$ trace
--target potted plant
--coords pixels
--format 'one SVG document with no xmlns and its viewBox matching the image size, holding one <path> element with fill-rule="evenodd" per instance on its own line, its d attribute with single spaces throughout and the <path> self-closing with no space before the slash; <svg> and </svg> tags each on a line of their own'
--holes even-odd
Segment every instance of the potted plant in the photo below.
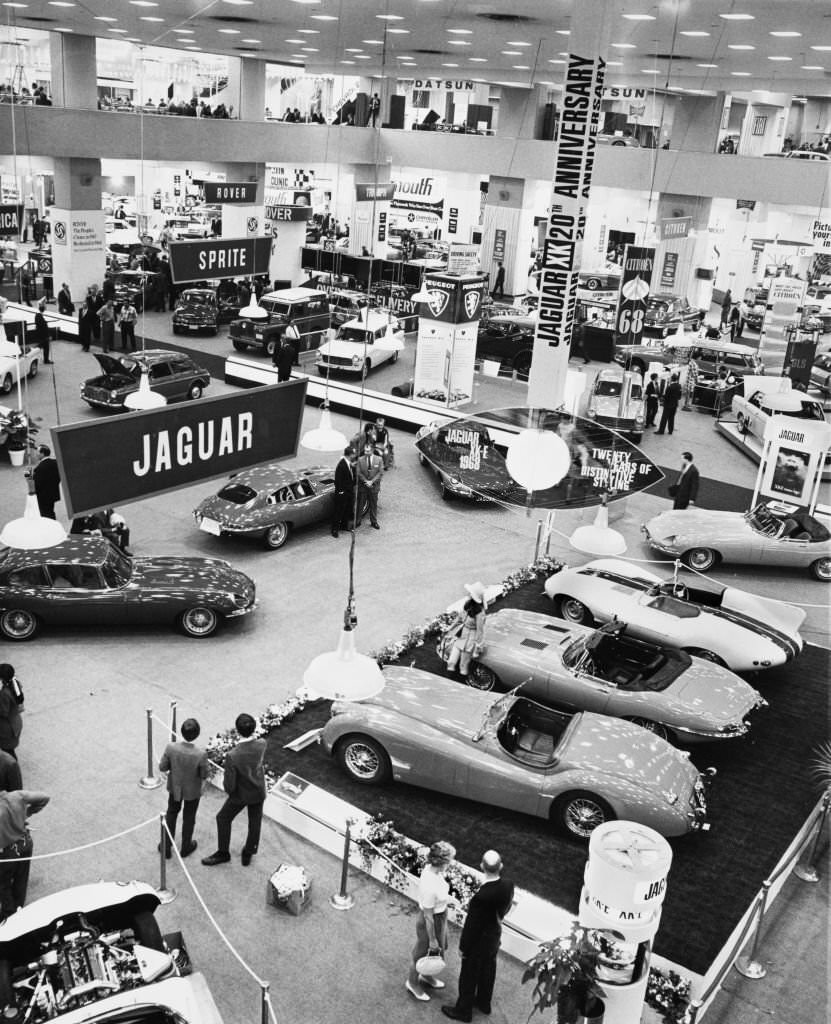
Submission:
<svg viewBox="0 0 831 1024">
<path fill-rule="evenodd" d="M 522 978 L 523 983 L 534 980 L 533 1007 L 529 1018 L 537 1011 L 543 1014 L 554 1008 L 553 1024 L 601 1024 L 604 1014 L 603 991 L 597 980 L 599 951 L 591 940 L 591 932 L 574 922 L 567 933 L 541 945 L 539 951 L 527 965 Z"/>
<path fill-rule="evenodd" d="M 30 437 L 37 432 L 37 428 L 27 414 L 21 410 L 12 410 L 7 414 L 0 417 L 0 440 L 4 440 L 12 465 L 19 466 L 23 465 L 27 447 L 33 443 Z"/>
</svg>

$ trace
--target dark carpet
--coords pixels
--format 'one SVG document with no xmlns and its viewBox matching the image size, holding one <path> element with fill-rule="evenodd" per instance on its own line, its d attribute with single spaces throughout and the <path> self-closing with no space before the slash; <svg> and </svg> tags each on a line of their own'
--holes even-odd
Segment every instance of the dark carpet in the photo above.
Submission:
<svg viewBox="0 0 831 1024">
<path fill-rule="evenodd" d="M 771 704 L 755 713 L 750 734 L 742 739 L 692 748 L 692 757 L 700 769 L 712 765 L 719 769 L 708 801 L 712 831 L 671 839 L 674 857 L 660 930 L 654 947 L 658 953 L 697 972 L 704 974 L 759 889 L 809 814 L 820 794 L 810 778 L 810 760 L 828 735 L 828 651 L 809 647 L 795 664 L 750 679 Z M 576 914 L 586 854 L 585 846 L 558 833 L 544 821 L 401 784 L 376 788 L 355 785 L 317 745 L 296 755 L 281 748 L 295 736 L 326 723 L 329 704 L 322 703 L 309 708 L 271 734 L 267 756 L 270 769 L 281 773 L 290 770 L 368 812 L 393 821 L 401 832 L 427 844 L 441 837 L 456 845 L 460 862 L 476 865 L 484 849 L 494 847 L 502 853 L 508 873 L 518 885 Z M 498 601 L 495 607 L 519 607 L 550 613 L 550 605 L 537 581 Z M 442 666 L 432 644 L 405 655 L 401 662 L 440 673 Z"/>
</svg>

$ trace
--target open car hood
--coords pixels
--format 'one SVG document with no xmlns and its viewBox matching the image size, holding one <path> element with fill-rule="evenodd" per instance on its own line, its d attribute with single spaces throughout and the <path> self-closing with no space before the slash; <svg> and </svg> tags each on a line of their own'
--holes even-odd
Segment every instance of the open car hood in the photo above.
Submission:
<svg viewBox="0 0 831 1024">
<path fill-rule="evenodd" d="M 102 353 L 93 353 L 95 358 L 99 363 L 102 369 L 106 375 L 133 379 L 133 375 L 126 369 L 119 359 L 108 354 Z"/>
</svg>

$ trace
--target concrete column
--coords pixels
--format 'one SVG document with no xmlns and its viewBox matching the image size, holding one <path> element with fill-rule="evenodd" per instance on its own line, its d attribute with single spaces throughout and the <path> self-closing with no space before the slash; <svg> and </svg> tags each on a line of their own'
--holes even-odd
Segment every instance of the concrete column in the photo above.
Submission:
<svg viewBox="0 0 831 1024">
<path fill-rule="evenodd" d="M 51 211 L 53 268 L 56 291 L 64 281 L 69 285 L 76 304 L 83 299 L 89 286 L 94 283 L 101 285 L 104 279 L 106 242 L 105 216 L 101 206 L 101 161 L 96 159 L 56 158 L 54 162 L 55 204 Z"/>
<path fill-rule="evenodd" d="M 266 66 L 264 61 L 252 58 L 245 57 L 240 59 L 240 93 L 238 113 L 240 119 L 248 121 L 263 121 L 265 107 Z"/>
<path fill-rule="evenodd" d="M 226 182 L 257 182 L 257 200 L 251 204 L 226 203 L 221 205 L 222 234 L 222 238 L 239 238 L 261 236 L 264 232 L 265 209 L 264 198 L 264 166 L 253 163 L 241 164 L 230 163 L 223 165 Z"/>
<path fill-rule="evenodd" d="M 720 92 L 716 97 L 704 96 L 678 95 L 675 100 L 674 114 L 670 136 L 670 148 L 702 152 L 716 152 L 718 144 L 725 94 Z M 660 144 L 667 140 L 662 139 Z"/>
<path fill-rule="evenodd" d="M 499 261 L 503 264 L 505 271 L 504 291 L 506 296 L 524 295 L 527 286 L 533 225 L 535 212 L 530 205 L 533 201 L 533 193 L 526 189 L 524 180 L 491 175 L 489 179 L 488 196 L 484 210 L 481 255 L 481 265 L 483 273 L 488 274 L 491 288 L 496 275 Z"/>
<path fill-rule="evenodd" d="M 497 132 L 501 137 L 534 139 L 540 91 L 536 89 L 502 86 L 499 105 Z"/>
<path fill-rule="evenodd" d="M 380 165 L 370 164 L 359 164 L 353 165 L 356 190 L 353 200 L 350 218 L 349 253 L 355 255 L 361 255 L 364 248 L 373 255 L 380 256 L 385 251 L 388 238 L 389 216 L 391 195 L 384 194 L 384 198 L 358 198 L 358 185 L 386 185 L 390 184 L 391 164 L 385 163 Z"/>
<path fill-rule="evenodd" d="M 50 33 L 51 83 L 53 105 L 78 109 L 97 109 L 96 38 L 65 33 Z"/>
</svg>

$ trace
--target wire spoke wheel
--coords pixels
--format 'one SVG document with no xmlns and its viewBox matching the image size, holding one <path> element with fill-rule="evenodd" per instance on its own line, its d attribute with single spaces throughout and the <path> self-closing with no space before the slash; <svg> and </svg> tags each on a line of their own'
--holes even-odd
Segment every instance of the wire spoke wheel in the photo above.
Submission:
<svg viewBox="0 0 831 1024">
<path fill-rule="evenodd" d="M 563 799 L 558 805 L 561 823 L 565 830 L 582 839 L 588 839 L 595 828 L 614 817 L 608 805 L 600 798 L 590 793 L 577 792 Z"/>
<path fill-rule="evenodd" d="M 7 639 L 18 641 L 30 639 L 37 632 L 38 622 L 34 614 L 24 609 L 11 609 L 4 612 L 0 618 L 0 631 Z"/>
<path fill-rule="evenodd" d="M 219 619 L 217 613 L 208 606 L 196 606 L 185 611 L 182 615 L 180 621 L 182 629 L 187 635 L 196 638 L 204 638 L 213 634 L 217 630 Z"/>
</svg>

